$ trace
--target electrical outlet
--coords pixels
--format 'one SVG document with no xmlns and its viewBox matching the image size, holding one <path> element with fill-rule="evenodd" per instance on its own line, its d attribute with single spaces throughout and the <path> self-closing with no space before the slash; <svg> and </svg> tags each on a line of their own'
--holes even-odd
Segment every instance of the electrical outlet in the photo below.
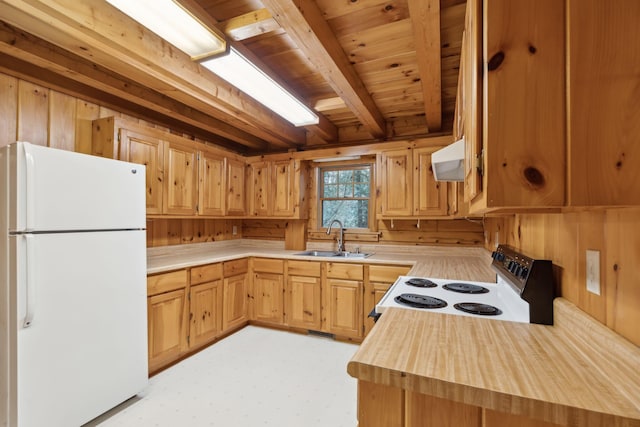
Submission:
<svg viewBox="0 0 640 427">
<path fill-rule="evenodd" d="M 587 291 L 597 295 L 601 295 L 600 280 L 600 252 L 596 250 L 586 250 L 586 285 Z"/>
<path fill-rule="evenodd" d="M 233 236 L 237 235 L 237 226 L 233 225 L 235 226 L 232 226 L 232 234 Z"/>
</svg>

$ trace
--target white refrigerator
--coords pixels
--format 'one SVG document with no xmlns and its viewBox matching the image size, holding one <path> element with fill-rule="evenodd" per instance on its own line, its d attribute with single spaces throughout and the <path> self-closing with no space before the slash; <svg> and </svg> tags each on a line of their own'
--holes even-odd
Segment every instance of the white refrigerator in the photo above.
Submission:
<svg viewBox="0 0 640 427">
<path fill-rule="evenodd" d="M 146 242 L 145 233 L 145 166 L 59 150 L 18 142 L 0 150 L 0 426 L 38 427 L 79 426 L 140 392 L 147 384 Z"/>
</svg>

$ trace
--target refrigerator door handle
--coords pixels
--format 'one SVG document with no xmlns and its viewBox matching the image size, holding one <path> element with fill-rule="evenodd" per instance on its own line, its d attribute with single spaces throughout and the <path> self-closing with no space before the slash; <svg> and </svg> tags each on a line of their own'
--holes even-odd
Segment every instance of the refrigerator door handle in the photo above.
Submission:
<svg viewBox="0 0 640 427">
<path fill-rule="evenodd" d="M 35 171 L 35 159 L 29 143 L 22 143 L 25 159 L 25 169 L 26 191 L 26 218 L 25 231 L 32 231 L 35 223 L 34 215 L 35 215 Z"/>
<path fill-rule="evenodd" d="M 25 315 L 23 323 L 23 328 L 28 328 L 32 324 L 35 314 L 35 267 L 37 264 L 35 258 L 35 247 L 34 236 L 29 234 L 21 236 L 25 239 L 26 251 L 26 278 L 25 282 L 26 306 Z"/>
</svg>

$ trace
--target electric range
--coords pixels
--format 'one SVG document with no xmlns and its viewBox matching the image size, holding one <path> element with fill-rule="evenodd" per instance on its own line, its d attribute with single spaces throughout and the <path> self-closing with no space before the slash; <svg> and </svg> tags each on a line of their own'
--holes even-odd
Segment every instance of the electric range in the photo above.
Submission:
<svg viewBox="0 0 640 427">
<path fill-rule="evenodd" d="M 553 324 L 553 302 L 555 286 L 553 278 L 551 261 L 531 259 L 505 245 L 501 245 L 492 254 L 492 268 L 497 272 L 497 279 L 495 283 L 409 276 L 400 276 L 390 288 L 377 305 L 371 315 L 375 318 L 383 314 L 386 309 L 393 307 L 447 314 L 480 317 L 490 319 L 529 323 Z"/>
</svg>

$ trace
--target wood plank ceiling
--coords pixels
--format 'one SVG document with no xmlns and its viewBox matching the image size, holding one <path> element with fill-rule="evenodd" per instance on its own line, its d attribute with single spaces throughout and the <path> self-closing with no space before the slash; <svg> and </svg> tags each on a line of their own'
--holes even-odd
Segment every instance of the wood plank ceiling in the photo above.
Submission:
<svg viewBox="0 0 640 427">
<path fill-rule="evenodd" d="M 0 0 L 0 71 L 41 83 L 76 96 L 103 103 L 127 113 L 164 124 L 199 138 L 210 140 L 242 153 L 257 154 L 295 149 L 307 149 L 450 133 L 453 120 L 465 7 L 464 0 L 180 0 L 183 4 L 208 24 L 223 31 L 234 46 L 320 114 L 319 125 L 296 128 L 190 59 L 184 54 L 101 0 Z"/>
</svg>

